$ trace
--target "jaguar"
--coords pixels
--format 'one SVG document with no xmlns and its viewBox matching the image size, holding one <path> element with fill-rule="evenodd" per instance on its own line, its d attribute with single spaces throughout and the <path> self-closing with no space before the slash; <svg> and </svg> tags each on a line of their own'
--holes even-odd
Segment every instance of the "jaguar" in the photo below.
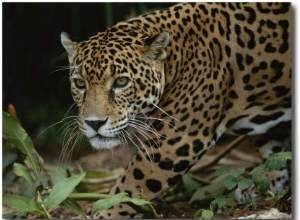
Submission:
<svg viewBox="0 0 300 220">
<path fill-rule="evenodd" d="M 153 200 L 179 181 L 184 174 L 210 149 L 214 146 L 223 134 L 242 135 L 255 137 L 253 145 L 257 147 L 263 158 L 280 151 L 290 144 L 291 118 L 292 32 L 291 3 L 180 3 L 169 8 L 155 11 L 116 24 L 83 41 L 78 42 L 74 40 L 66 32 L 61 32 L 61 42 L 66 51 L 70 66 L 69 76 L 72 96 L 78 107 L 78 128 L 88 139 L 94 149 L 111 149 L 120 145 L 132 146 L 137 149 L 130 162 L 111 190 L 111 194 L 125 192 L 131 197 L 138 197 L 141 190 L 149 200 Z M 93 216 L 101 218 L 132 218 L 138 212 L 126 204 L 122 204 Z M 274 192 L 281 189 L 288 183 L 288 174 L 285 168 L 272 174 L 270 187 Z M 237 197 L 239 203 L 244 201 L 242 191 Z"/>
</svg>

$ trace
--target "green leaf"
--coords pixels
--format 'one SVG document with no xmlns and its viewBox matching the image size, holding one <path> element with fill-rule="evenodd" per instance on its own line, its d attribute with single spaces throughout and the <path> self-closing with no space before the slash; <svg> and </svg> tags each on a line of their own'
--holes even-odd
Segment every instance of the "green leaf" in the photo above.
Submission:
<svg viewBox="0 0 300 220">
<path fill-rule="evenodd" d="M 18 158 L 16 153 L 14 152 L 8 152 L 3 150 L 2 161 L 2 167 L 5 168 L 11 164 L 14 164 L 12 163 L 18 159 L 16 158 Z"/>
<path fill-rule="evenodd" d="M 26 139 L 27 135 L 27 134 L 24 129 L 20 126 L 19 120 L 13 116 L 5 112 L 2 113 L 2 118 L 3 128 L 2 126 L 3 132 L 3 137 L 5 140 L 9 140 L 16 139 L 23 141 Z"/>
<path fill-rule="evenodd" d="M 34 148 L 31 140 L 28 136 L 24 129 L 22 128 L 18 119 L 5 112 L 4 111 L 2 115 L 3 123 L 3 138 L 8 141 L 14 144 L 14 146 L 28 157 L 25 162 L 28 167 L 28 168 L 32 169 L 33 173 L 35 177 L 36 181 L 40 181 L 40 177 L 39 173 L 40 169 L 39 161 L 37 155 L 37 153 Z"/>
<path fill-rule="evenodd" d="M 249 179 L 241 179 L 243 180 L 239 181 L 238 186 L 238 188 L 242 190 L 250 188 L 253 184 L 253 180 Z"/>
<path fill-rule="evenodd" d="M 27 182 L 30 185 L 28 186 L 32 186 L 34 185 L 34 181 L 30 173 L 31 172 L 27 170 L 26 167 L 21 164 L 17 163 L 14 163 L 14 171 L 17 176 L 24 177 L 24 178 Z"/>
<path fill-rule="evenodd" d="M 26 212 L 11 211 L 13 212 L 6 213 L 2 215 L 2 218 L 5 219 L 25 219 L 25 216 Z"/>
<path fill-rule="evenodd" d="M 285 158 L 285 160 L 292 160 L 292 152 L 288 151 L 283 152 L 278 153 L 276 153 Z"/>
<path fill-rule="evenodd" d="M 221 208 L 225 207 L 226 202 L 226 198 L 223 196 L 218 196 L 218 198 L 217 196 L 215 200 L 217 204 L 219 209 L 223 209 Z"/>
<path fill-rule="evenodd" d="M 236 168 L 238 169 L 230 170 L 229 175 L 234 176 L 232 177 L 237 177 L 241 175 L 241 174 L 245 172 L 245 168 Z"/>
<path fill-rule="evenodd" d="M 67 178 L 67 173 L 66 169 L 62 168 L 64 167 L 58 166 L 54 168 L 51 172 L 51 178 L 54 185 L 61 181 L 62 180 Z"/>
<path fill-rule="evenodd" d="M 81 173 L 81 174 L 76 175 L 63 180 L 58 183 L 59 184 L 54 185 L 54 186 L 49 195 L 50 196 L 46 198 L 44 202 L 46 208 L 49 209 L 54 207 L 58 205 L 66 199 L 72 192 L 75 188 L 85 176 L 85 173 Z"/>
<path fill-rule="evenodd" d="M 3 200 L 4 204 L 5 204 L 13 209 L 14 209 L 20 212 L 24 212 L 41 213 L 39 206 L 36 202 L 32 200 L 25 197 L 14 195 L 8 194 L 4 194 L 3 196 Z"/>
<path fill-rule="evenodd" d="M 113 195 L 107 198 L 98 200 L 98 201 L 93 204 L 92 213 L 95 213 L 97 211 L 102 211 L 106 210 L 115 205 L 121 203 L 126 196 L 126 193 L 124 192 L 122 192 L 115 195 Z"/>
<path fill-rule="evenodd" d="M 35 193 L 35 189 L 33 189 L 33 187 L 29 185 L 27 181 L 23 178 L 20 183 L 19 188 L 19 195 L 22 196 L 26 197 L 27 198 L 34 198 L 36 194 Z"/>
<path fill-rule="evenodd" d="M 193 178 L 192 178 L 190 174 L 185 174 L 182 179 L 185 187 L 189 193 L 191 193 L 200 187 L 200 183 Z"/>
<path fill-rule="evenodd" d="M 213 211 L 218 211 L 216 210 L 221 209 L 225 207 L 226 202 L 226 198 L 223 196 L 217 196 L 210 204 L 210 210 Z"/>
<path fill-rule="evenodd" d="M 231 190 L 237 186 L 238 182 L 238 180 L 234 177 L 230 175 L 228 176 L 224 179 L 223 184 L 226 188 L 226 189 Z"/>
<path fill-rule="evenodd" d="M 198 219 L 199 218 L 203 216 L 201 216 L 203 209 L 200 209 L 196 211 L 194 215 L 194 219 Z"/>
<path fill-rule="evenodd" d="M 32 171 L 35 177 L 36 182 L 41 182 L 40 169 L 41 171 L 38 155 L 33 146 L 33 144 L 30 138 L 28 137 L 27 137 L 24 143 L 24 147 L 27 151 L 27 156 L 24 162 Z"/>
<path fill-rule="evenodd" d="M 135 204 L 133 205 L 137 205 L 139 206 L 151 204 L 151 202 L 144 199 L 134 198 L 133 198 L 128 197 L 124 198 L 122 202 L 129 202 Z"/>
<path fill-rule="evenodd" d="M 215 198 L 212 202 L 211 200 L 210 206 L 209 206 L 211 211 L 217 211 L 218 206 L 216 200 L 215 202 Z"/>
<path fill-rule="evenodd" d="M 254 185 L 258 188 L 259 192 L 263 194 L 264 193 L 268 191 L 270 184 L 268 177 L 263 173 L 259 172 L 255 172 L 252 176 L 252 178 Z"/>
<path fill-rule="evenodd" d="M 99 201 L 95 202 L 93 206 L 92 213 L 94 213 L 97 211 L 103 211 L 108 209 L 115 205 L 119 204 L 120 203 L 128 202 L 132 203 L 136 205 L 145 205 L 150 204 L 152 203 L 144 199 L 134 198 L 129 198 L 125 192 L 122 192 L 115 195 L 112 195 L 107 198 L 98 200 Z"/>
<path fill-rule="evenodd" d="M 264 165 L 260 165 L 256 167 L 251 171 L 252 176 L 253 175 L 255 175 L 257 173 L 264 173 L 265 169 Z"/>
<path fill-rule="evenodd" d="M 222 167 L 216 170 L 213 174 L 213 176 L 216 176 L 214 177 L 219 176 L 225 173 L 229 172 L 230 169 L 229 168 L 224 166 L 225 167 Z"/>
<path fill-rule="evenodd" d="M 63 208 L 73 212 L 84 217 L 86 217 L 86 213 L 85 212 L 79 204 L 74 200 L 70 198 L 65 199 L 60 205 Z"/>
<path fill-rule="evenodd" d="M 277 200 L 281 200 L 289 191 L 291 189 L 287 188 L 284 188 L 280 190 L 276 195 Z"/>
<path fill-rule="evenodd" d="M 12 184 L 17 177 L 13 171 L 13 169 L 11 168 L 6 171 L 2 173 L 2 188 L 3 192 Z"/>
<path fill-rule="evenodd" d="M 272 155 L 268 157 L 264 164 L 265 168 L 270 171 L 273 170 L 279 170 L 286 165 L 286 162 L 287 158 L 291 158 L 291 152 L 283 152 L 286 154 L 281 153 L 277 153 Z M 288 156 L 290 153 L 290 157 Z"/>
<path fill-rule="evenodd" d="M 223 181 L 224 177 L 222 176 L 218 177 L 210 184 L 199 188 L 193 193 L 193 194 L 189 202 L 189 204 L 196 203 L 203 206 L 203 205 L 208 204 L 215 198 L 215 196 L 222 194 L 222 193 L 225 189 L 224 188 Z"/>
<path fill-rule="evenodd" d="M 203 219 L 213 219 L 211 218 L 215 215 L 214 214 L 211 210 L 203 210 L 201 216 Z"/>
</svg>

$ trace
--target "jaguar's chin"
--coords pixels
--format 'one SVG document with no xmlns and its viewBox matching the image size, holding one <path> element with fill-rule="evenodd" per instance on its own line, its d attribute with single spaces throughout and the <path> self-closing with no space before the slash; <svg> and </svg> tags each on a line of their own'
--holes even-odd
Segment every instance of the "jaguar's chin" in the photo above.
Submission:
<svg viewBox="0 0 300 220">
<path fill-rule="evenodd" d="M 99 150 L 100 149 L 111 149 L 120 145 L 121 144 L 121 140 L 120 142 L 119 138 L 113 137 L 108 137 L 98 136 L 98 135 L 89 139 L 90 143 L 92 147 Z"/>
</svg>

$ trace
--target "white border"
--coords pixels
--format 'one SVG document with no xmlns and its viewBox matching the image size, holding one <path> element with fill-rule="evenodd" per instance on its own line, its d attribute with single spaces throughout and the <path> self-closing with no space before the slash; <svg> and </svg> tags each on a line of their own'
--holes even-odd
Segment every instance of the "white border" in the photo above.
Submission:
<svg viewBox="0 0 300 220">
<path fill-rule="evenodd" d="M 294 138 L 293 145 L 293 183 L 292 181 L 293 187 L 293 208 L 292 206 L 293 219 L 300 219 L 300 207 L 299 203 L 300 193 L 299 187 L 300 187 L 299 173 L 300 169 L 300 164 L 298 160 L 299 154 L 298 150 L 300 139 L 299 141 L 300 136 L 299 131 L 299 124 L 300 120 L 298 116 L 299 108 L 299 103 L 298 101 L 300 88 L 298 87 L 300 78 L 298 75 L 298 69 L 299 71 L 298 64 L 299 60 L 298 56 L 299 49 L 299 45 L 297 41 L 299 38 L 299 26 L 300 22 L 298 12 L 299 14 L 299 1 L 294 0 L 290 1 L 287 1 L 292 3 L 293 10 L 294 16 L 293 14 L 294 24 L 293 28 L 294 30 L 294 43 L 293 64 L 294 62 L 293 69 L 293 87 L 294 85 L 293 104 L 294 117 L 293 119 L 294 125 L 293 140 Z M 0 25 L 1 33 L 0 37 L 1 43 L 0 49 L 1 49 L 0 59 L 1 73 L 0 81 L 2 86 L 2 42 L 2 17 L 2 16 L 0 16 Z M 82 1 L 70 1 L 54 1 L 57 2 L 84 2 Z M 21 0 L 20 2 L 36 2 L 36 1 Z M 119 1 L 111 0 L 109 1 L 100 1 L 103 2 L 121 2 Z M 0 94 L 2 98 L 2 89 L 0 89 Z M 2 113 L 0 119 L 1 125 L 2 123 Z M 3 1 L 0 3 L 7 2 L 13 2 L 11 1 Z M 1 205 L 2 203 L 2 195 L 0 198 Z M 1 147 L 1 153 L 2 151 L 2 141 L 0 145 Z M 0 130 L 2 136 L 2 125 Z M 2 208 L 0 212 L 2 219 Z M 87 1 L 90 2 L 100 2 L 98 1 Z M 2 3 L 0 7 L 2 13 Z M 2 110 L 2 104 L 2 100 L 0 104 Z M 144 1 L 147 2 L 156 2 L 154 1 Z M 167 0 L 166 2 L 175 2 Z M 2 189 L 2 180 L 0 183 Z M 1 165 L 2 163 L 2 156 L 1 158 Z M 214 0 L 209 2 L 215 2 Z M 44 1 L 37 1 L 42 2 Z"/>
</svg>

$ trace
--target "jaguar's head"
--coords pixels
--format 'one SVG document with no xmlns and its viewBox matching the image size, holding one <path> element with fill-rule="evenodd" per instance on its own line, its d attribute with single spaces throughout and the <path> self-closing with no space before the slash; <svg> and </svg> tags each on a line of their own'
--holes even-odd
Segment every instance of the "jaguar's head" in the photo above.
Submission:
<svg viewBox="0 0 300 220">
<path fill-rule="evenodd" d="M 128 128 L 136 126 L 141 126 L 135 121 L 138 116 L 144 116 L 155 108 L 163 94 L 165 81 L 164 68 L 164 59 L 167 57 L 165 49 L 170 39 L 168 32 L 162 32 L 153 36 L 148 36 L 137 34 L 133 32 L 126 34 L 117 31 L 111 32 L 100 33 L 86 41 L 80 42 L 72 41 L 68 34 L 63 32 L 61 35 L 61 41 L 63 46 L 67 52 L 70 65 L 70 74 L 71 92 L 74 100 L 79 107 L 78 120 L 78 124 L 80 129 L 89 140 L 91 145 L 96 149 L 107 148 L 109 149 L 121 144 L 123 138 L 129 135 Z"/>
</svg>

